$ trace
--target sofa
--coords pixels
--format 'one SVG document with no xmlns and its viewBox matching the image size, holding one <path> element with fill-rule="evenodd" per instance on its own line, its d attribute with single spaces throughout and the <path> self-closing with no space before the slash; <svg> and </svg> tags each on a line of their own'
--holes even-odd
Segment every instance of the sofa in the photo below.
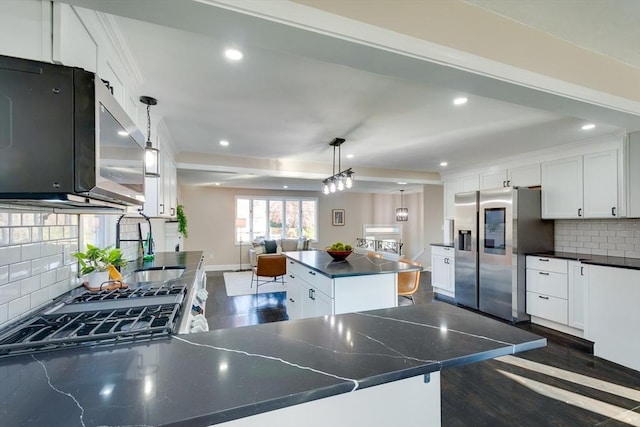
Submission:
<svg viewBox="0 0 640 427">
<path fill-rule="evenodd" d="M 296 239 L 291 238 L 287 239 L 267 240 L 254 241 L 249 249 L 249 261 L 251 266 L 254 267 L 257 265 L 257 257 L 262 254 L 279 253 L 286 252 L 311 250 L 310 243 L 310 239 Z"/>
</svg>

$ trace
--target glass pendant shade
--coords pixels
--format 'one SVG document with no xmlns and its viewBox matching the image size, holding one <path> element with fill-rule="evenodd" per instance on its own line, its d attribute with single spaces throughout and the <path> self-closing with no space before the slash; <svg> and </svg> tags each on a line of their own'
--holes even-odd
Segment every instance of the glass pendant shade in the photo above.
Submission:
<svg viewBox="0 0 640 427">
<path fill-rule="evenodd" d="M 151 146 L 151 142 L 147 140 L 145 151 L 145 176 L 154 177 L 159 177 L 159 150 Z"/>
<path fill-rule="evenodd" d="M 408 208 L 397 208 L 396 211 L 396 220 L 399 221 L 407 221 L 408 219 Z"/>
<path fill-rule="evenodd" d="M 401 194 L 401 207 L 396 209 L 396 221 L 408 221 L 408 208 L 404 207 L 404 190 L 400 190 Z"/>
</svg>

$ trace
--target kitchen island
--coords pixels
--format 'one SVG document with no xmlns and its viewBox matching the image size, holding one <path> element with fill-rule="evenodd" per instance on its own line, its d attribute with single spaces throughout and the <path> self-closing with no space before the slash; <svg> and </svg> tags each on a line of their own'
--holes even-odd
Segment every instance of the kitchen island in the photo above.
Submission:
<svg viewBox="0 0 640 427">
<path fill-rule="evenodd" d="M 335 261 L 325 250 L 285 252 L 287 259 L 287 311 L 290 319 L 296 319 L 394 307 L 398 306 L 397 275 L 400 272 L 420 271 L 420 267 L 390 259 L 372 258 L 363 253 L 354 252 L 342 261 Z"/>
<path fill-rule="evenodd" d="M 181 425 L 204 426 L 232 421 L 228 425 L 255 425 L 266 420 L 283 425 L 409 425 L 438 425 L 440 417 L 439 370 L 545 346 L 547 340 L 511 326 L 445 303 L 433 302 L 428 304 L 281 322 L 177 336 L 141 343 L 72 349 L 0 358 L 0 418 L 2 425 L 19 426 Z M 304 419 L 299 419 L 295 409 L 302 410 Z"/>
</svg>

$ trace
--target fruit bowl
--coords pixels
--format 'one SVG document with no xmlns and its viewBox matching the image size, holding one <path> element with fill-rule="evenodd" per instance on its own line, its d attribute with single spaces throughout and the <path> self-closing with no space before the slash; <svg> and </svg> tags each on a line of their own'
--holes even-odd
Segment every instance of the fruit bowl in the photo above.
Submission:
<svg viewBox="0 0 640 427">
<path fill-rule="evenodd" d="M 347 258 L 353 251 L 353 250 L 336 251 L 328 249 L 326 249 L 326 252 L 336 261 L 341 261 Z"/>
</svg>

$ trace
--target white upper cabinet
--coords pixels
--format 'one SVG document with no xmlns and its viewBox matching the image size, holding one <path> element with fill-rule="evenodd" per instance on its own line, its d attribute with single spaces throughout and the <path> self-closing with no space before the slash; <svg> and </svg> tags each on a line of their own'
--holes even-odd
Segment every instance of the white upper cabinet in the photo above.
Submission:
<svg viewBox="0 0 640 427">
<path fill-rule="evenodd" d="M 52 3 L 48 2 L 17 0 L 0 0 L 0 54 L 10 56 L 40 61 L 51 62 L 51 39 Z"/>
<path fill-rule="evenodd" d="M 98 52 L 99 48 L 98 43 L 90 33 L 72 7 L 66 4 L 53 3 L 53 61 L 60 64 L 77 67 L 96 73 L 98 72 Z"/>
<path fill-rule="evenodd" d="M 526 187 L 539 186 L 541 185 L 541 177 L 540 164 L 536 162 L 535 164 L 513 168 L 509 169 L 507 183 L 508 186 Z"/>
<path fill-rule="evenodd" d="M 444 205 L 445 213 L 444 215 L 445 219 L 454 219 L 454 214 L 455 194 L 463 191 L 463 185 L 462 178 L 455 178 L 444 181 Z"/>
<path fill-rule="evenodd" d="M 604 152 L 585 155 L 583 158 L 584 164 L 583 174 L 584 186 L 584 218 L 614 218 L 619 216 L 618 208 L 617 185 L 618 179 L 617 154 L 617 150 L 609 150 Z"/>
<path fill-rule="evenodd" d="M 503 169 L 497 171 L 485 173 L 480 174 L 480 190 L 493 189 L 507 186 L 507 169 Z"/>
<path fill-rule="evenodd" d="M 542 178 L 542 218 L 577 218 L 582 216 L 583 197 L 582 186 L 582 156 L 575 157 L 542 163 Z"/>
<path fill-rule="evenodd" d="M 600 152 L 542 163 L 542 217 L 548 219 L 575 218 L 614 218 L 619 216 L 618 207 L 618 183 L 617 150 L 613 149 Z"/>
<path fill-rule="evenodd" d="M 517 186 L 522 187 L 538 186 L 541 184 L 540 177 L 540 163 L 535 164 L 506 169 L 502 169 L 490 172 L 480 174 L 480 190 L 500 188 L 503 187 L 513 187 Z"/>
</svg>

